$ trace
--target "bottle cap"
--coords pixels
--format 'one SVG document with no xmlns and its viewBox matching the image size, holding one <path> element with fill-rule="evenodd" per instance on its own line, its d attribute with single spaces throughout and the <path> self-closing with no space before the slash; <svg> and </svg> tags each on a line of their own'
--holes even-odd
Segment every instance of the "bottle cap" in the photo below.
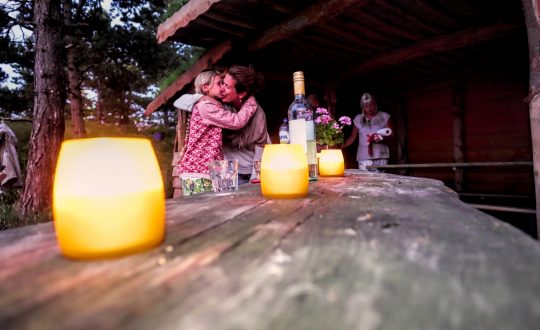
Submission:
<svg viewBox="0 0 540 330">
<path fill-rule="evenodd" d="M 305 94 L 304 75 L 305 74 L 301 71 L 297 71 L 293 73 L 293 79 L 294 91 L 295 95 L 301 94 Z"/>
</svg>

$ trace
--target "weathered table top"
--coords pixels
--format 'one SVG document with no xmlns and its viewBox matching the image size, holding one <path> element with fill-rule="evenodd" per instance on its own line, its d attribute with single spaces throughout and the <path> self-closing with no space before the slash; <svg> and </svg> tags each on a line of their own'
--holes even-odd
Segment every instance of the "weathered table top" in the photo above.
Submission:
<svg viewBox="0 0 540 330">
<path fill-rule="evenodd" d="M 518 230 L 460 202 L 455 193 L 438 181 L 384 174 L 350 172 L 343 178 L 322 178 L 311 186 L 307 198 L 290 200 L 268 200 L 261 197 L 258 185 L 245 185 L 236 193 L 221 196 L 210 194 L 167 201 L 167 238 L 162 245 L 146 252 L 117 259 L 96 261 L 74 261 L 63 258 L 57 248 L 52 224 L 43 224 L 0 232 L 0 329 L 13 329 L 256 329 L 538 329 L 540 322 L 540 244 Z"/>
</svg>

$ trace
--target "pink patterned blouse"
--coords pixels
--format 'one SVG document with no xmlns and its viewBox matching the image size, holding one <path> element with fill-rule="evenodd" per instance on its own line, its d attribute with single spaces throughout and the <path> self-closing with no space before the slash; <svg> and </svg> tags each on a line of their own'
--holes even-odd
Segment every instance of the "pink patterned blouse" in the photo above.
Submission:
<svg viewBox="0 0 540 330">
<path fill-rule="evenodd" d="M 209 97 L 202 97 L 195 105 L 192 112 L 189 129 L 189 135 L 186 140 L 186 145 L 184 149 L 184 154 L 179 164 L 179 172 L 181 178 L 193 177 L 194 178 L 209 178 L 208 162 L 214 160 L 223 160 L 222 143 L 222 128 L 237 130 L 245 126 L 257 109 L 257 104 L 254 97 L 249 97 L 243 105 L 239 112 L 235 113 L 225 110 L 221 103 Z"/>
</svg>

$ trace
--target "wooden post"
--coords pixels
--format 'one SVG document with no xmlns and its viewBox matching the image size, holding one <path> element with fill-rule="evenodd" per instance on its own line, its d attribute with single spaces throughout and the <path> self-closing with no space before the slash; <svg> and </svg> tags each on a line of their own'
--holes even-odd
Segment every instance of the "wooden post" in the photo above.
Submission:
<svg viewBox="0 0 540 330">
<path fill-rule="evenodd" d="M 397 164 L 405 164 L 408 162 L 407 141 L 407 123 L 406 108 L 405 101 L 400 97 L 396 103 L 396 127 L 397 131 L 395 134 L 397 142 Z M 400 170 L 400 175 L 407 175 L 409 171 L 405 169 Z"/>
<path fill-rule="evenodd" d="M 453 127 L 453 152 L 454 162 L 459 163 L 464 162 L 464 129 L 463 125 L 464 107 L 464 96 L 463 85 L 458 83 L 452 90 L 452 105 Z M 463 189 L 463 168 L 455 168 L 455 190 L 460 193 Z"/>
<path fill-rule="evenodd" d="M 528 36 L 530 67 L 530 75 L 529 104 L 532 142 L 536 201 L 537 237 L 540 237 L 540 211 L 540 161 L 540 17 L 540 5 L 537 0 L 522 0 Z"/>
<path fill-rule="evenodd" d="M 183 149 L 185 145 L 185 140 L 187 136 L 188 132 L 189 120 L 190 114 L 185 111 L 178 111 L 176 131 L 175 144 L 173 150 L 172 170 L 172 174 L 173 198 L 176 198 L 182 196 L 182 189 L 181 180 L 179 176 L 178 167 L 179 164 L 183 155 Z"/>
</svg>

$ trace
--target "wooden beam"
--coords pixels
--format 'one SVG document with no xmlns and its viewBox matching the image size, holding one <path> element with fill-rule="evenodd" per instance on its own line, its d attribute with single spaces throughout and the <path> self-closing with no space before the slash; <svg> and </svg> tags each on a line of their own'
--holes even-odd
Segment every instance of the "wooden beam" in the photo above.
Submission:
<svg viewBox="0 0 540 330">
<path fill-rule="evenodd" d="M 250 44 L 247 48 L 248 51 L 252 51 L 263 48 L 270 44 L 284 39 L 307 28 L 321 23 L 341 14 L 353 6 L 357 7 L 366 5 L 370 0 L 323 0 L 322 1 L 310 7 L 283 23 L 273 27 L 264 32 L 259 38 Z"/>
<path fill-rule="evenodd" d="M 477 209 L 503 212 L 520 213 L 530 214 L 534 214 L 537 212 L 533 209 L 521 208 L 515 207 L 511 207 L 495 205 L 479 204 L 468 203 L 468 206 L 469 205 Z"/>
<path fill-rule="evenodd" d="M 530 72 L 529 105 L 532 145 L 534 168 L 535 191 L 536 199 L 537 220 L 537 236 L 540 240 L 540 18 L 540 5 L 538 0 L 522 0 L 527 28 L 529 48 Z"/>
<path fill-rule="evenodd" d="M 453 154 L 454 162 L 459 163 L 464 163 L 464 118 L 465 114 L 464 103 L 464 88 L 462 84 L 458 83 L 452 90 L 452 106 L 453 128 Z M 462 168 L 456 168 L 454 175 L 455 177 L 455 190 L 459 192 L 463 191 L 463 179 L 464 177 Z"/>
<path fill-rule="evenodd" d="M 464 47 L 484 41 L 510 34 L 518 30 L 523 25 L 520 23 L 509 23 L 505 24 L 498 24 L 486 27 L 464 30 L 450 35 L 446 35 L 422 41 L 410 46 L 394 50 L 377 56 L 365 61 L 358 67 L 346 70 L 339 79 L 340 80 L 351 78 L 386 66 L 399 64 L 414 59 L 430 55 Z"/>
<path fill-rule="evenodd" d="M 526 166 L 532 166 L 534 162 L 526 161 L 515 161 L 511 162 L 475 162 L 453 163 L 429 163 L 407 164 L 376 165 L 367 166 L 368 168 L 381 169 L 404 169 L 427 168 L 447 168 L 470 167 L 503 167 Z"/>
<path fill-rule="evenodd" d="M 148 105 L 144 113 L 145 117 L 150 115 L 175 95 L 179 91 L 192 81 L 201 71 L 210 67 L 223 57 L 223 55 L 229 51 L 232 47 L 231 41 L 227 41 L 222 43 L 208 51 L 194 64 L 186 71 L 182 75 L 151 102 Z"/>
<path fill-rule="evenodd" d="M 168 38 L 175 34 L 177 30 L 186 26 L 192 21 L 202 14 L 206 12 L 213 4 L 222 1 L 220 0 L 191 0 L 186 4 L 172 16 L 164 22 L 158 26 L 157 37 L 158 43 L 162 43 Z"/>
<path fill-rule="evenodd" d="M 206 18 L 211 19 L 217 22 L 218 23 L 227 24 L 231 24 L 235 26 L 236 27 L 241 27 L 248 30 L 252 30 L 257 28 L 256 24 L 249 23 L 244 20 L 232 17 L 230 16 L 232 15 L 222 15 L 210 13 L 207 13 L 205 16 Z"/>
</svg>

